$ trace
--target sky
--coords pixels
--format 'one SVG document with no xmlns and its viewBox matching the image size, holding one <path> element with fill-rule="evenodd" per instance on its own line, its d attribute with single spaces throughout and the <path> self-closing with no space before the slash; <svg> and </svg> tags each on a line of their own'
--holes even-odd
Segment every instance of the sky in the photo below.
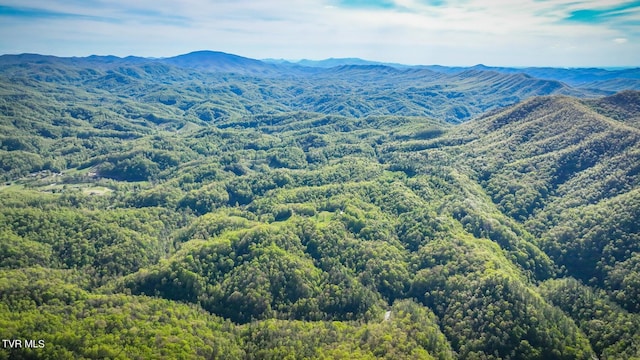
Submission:
<svg viewBox="0 0 640 360">
<path fill-rule="evenodd" d="M 596 0 L 261 0 L 0 0 L 0 54 L 34 53 L 61 56 L 113 55 L 120 56 L 168 57 L 199 50 L 215 50 L 257 59 L 271 58 L 292 60 L 355 57 L 376 61 L 409 64 L 463 66 L 482 64 L 493 66 L 615 67 L 620 66 L 640 66 L 640 1 Z"/>
</svg>

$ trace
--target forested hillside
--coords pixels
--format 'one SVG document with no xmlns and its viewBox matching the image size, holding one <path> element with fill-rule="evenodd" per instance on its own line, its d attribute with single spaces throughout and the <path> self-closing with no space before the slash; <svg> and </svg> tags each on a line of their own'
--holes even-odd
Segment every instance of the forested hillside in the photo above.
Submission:
<svg viewBox="0 0 640 360">
<path fill-rule="evenodd" d="M 640 92 L 630 90 L 601 98 L 605 89 L 579 89 L 558 81 L 483 69 L 449 72 L 375 65 L 346 65 L 324 68 L 271 64 L 220 53 L 201 52 L 168 59 L 97 57 L 67 59 L 32 55 L 0 56 L 0 339 L 44 340 L 44 347 L 0 349 L 0 359 L 152 358 L 297 359 L 640 359 Z"/>
</svg>

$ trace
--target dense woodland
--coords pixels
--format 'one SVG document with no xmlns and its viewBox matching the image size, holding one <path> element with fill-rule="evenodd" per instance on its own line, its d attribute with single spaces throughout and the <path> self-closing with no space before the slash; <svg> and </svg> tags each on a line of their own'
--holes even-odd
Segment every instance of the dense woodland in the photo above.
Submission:
<svg viewBox="0 0 640 360">
<path fill-rule="evenodd" d="M 348 65 L 320 67 L 267 63 L 220 53 L 195 53 L 168 59 L 97 57 L 65 59 L 35 55 L 0 56 L 0 339 L 44 339 L 44 348 L 0 349 L 0 359 L 176 359 L 199 358 L 255 359 L 640 359 L 640 92 L 620 89 L 637 82 L 637 72 L 523 70 L 477 67 L 471 69 Z"/>
</svg>

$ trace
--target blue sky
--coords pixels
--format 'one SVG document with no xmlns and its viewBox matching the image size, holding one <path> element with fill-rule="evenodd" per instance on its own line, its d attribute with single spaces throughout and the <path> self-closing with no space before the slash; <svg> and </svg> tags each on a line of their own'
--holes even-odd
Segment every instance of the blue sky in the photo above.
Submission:
<svg viewBox="0 0 640 360">
<path fill-rule="evenodd" d="M 592 0 L 293 0 L 270 0 L 264 1 L 230 0 L 0 0 L 0 54 L 35 53 L 69 56 L 103 55 L 165 57 L 203 49 L 223 51 L 253 58 L 318 59 L 333 57 L 358 57 L 371 60 L 415 64 L 520 66 L 553 66 L 574 67 L 597 66 L 640 66 L 640 1 Z"/>
</svg>

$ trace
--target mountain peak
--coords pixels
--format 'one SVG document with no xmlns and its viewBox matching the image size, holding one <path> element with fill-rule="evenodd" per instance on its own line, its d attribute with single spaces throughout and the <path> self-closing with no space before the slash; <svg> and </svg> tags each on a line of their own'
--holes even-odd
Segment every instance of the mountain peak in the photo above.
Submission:
<svg viewBox="0 0 640 360">
<path fill-rule="evenodd" d="M 259 60 L 248 58 L 237 55 L 216 51 L 206 50 L 200 50 L 177 56 L 163 59 L 160 61 L 176 66 L 186 68 L 192 68 L 209 71 L 251 74 L 266 74 L 274 71 L 273 64 L 268 64 Z"/>
<path fill-rule="evenodd" d="M 227 62 L 232 61 L 241 62 L 262 63 L 261 61 L 219 51 L 204 50 L 200 50 L 164 59 L 166 61 L 177 63 L 183 63 L 220 62 Z"/>
</svg>

